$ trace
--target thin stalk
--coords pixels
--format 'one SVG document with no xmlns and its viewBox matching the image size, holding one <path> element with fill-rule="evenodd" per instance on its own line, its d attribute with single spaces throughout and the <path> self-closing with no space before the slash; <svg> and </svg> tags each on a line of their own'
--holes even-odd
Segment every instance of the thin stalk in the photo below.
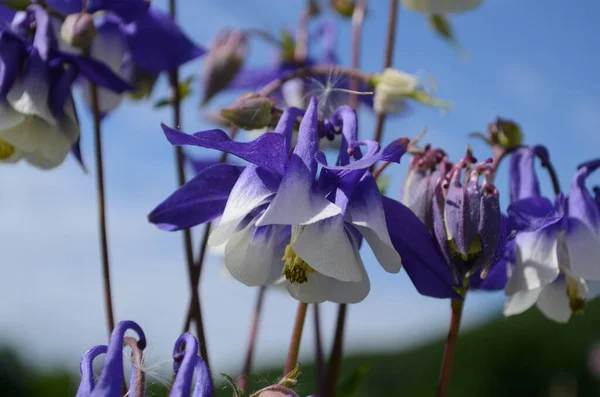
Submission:
<svg viewBox="0 0 600 397">
<path fill-rule="evenodd" d="M 110 268 L 107 229 L 104 182 L 101 119 L 98 95 L 98 90 L 96 84 L 90 83 L 91 98 L 93 115 L 95 144 L 96 170 L 96 179 L 100 240 L 100 245 L 104 286 L 104 296 L 106 312 L 107 325 L 109 336 L 115 327 L 110 275 Z"/>
<path fill-rule="evenodd" d="M 263 304 L 266 288 L 265 286 L 260 286 L 258 290 L 256 302 L 251 322 L 249 338 L 246 351 L 246 355 L 242 372 L 242 374 L 238 381 L 238 388 L 244 392 L 247 392 L 248 378 L 252 370 L 252 364 L 254 355 L 254 351 L 256 344 L 262 311 Z M 237 397 L 235 391 L 233 397 Z"/>
<path fill-rule="evenodd" d="M 285 376 L 291 372 L 297 365 L 300 346 L 306 315 L 308 304 L 303 302 L 299 302 L 296 317 L 295 323 L 291 338 L 288 354 L 283 371 L 283 375 Z"/>
<path fill-rule="evenodd" d="M 208 366 L 210 367 L 207 352 L 198 288 L 198 284 L 194 279 L 194 265 L 193 250 L 191 230 L 187 229 L 183 231 L 183 239 L 184 249 L 190 284 L 190 290 L 192 297 L 192 310 L 189 310 L 193 316 L 196 327 L 196 333 L 199 340 L 201 351 L 205 353 L 202 356 Z M 179 87 L 179 74 L 177 69 L 169 71 L 169 81 L 170 85 L 173 115 L 173 124 L 175 128 L 180 128 L 181 124 L 181 97 Z M 179 186 L 182 186 L 186 181 L 183 149 L 179 146 L 174 149 L 175 153 L 177 176 Z M 176 20 L 177 8 L 176 0 L 169 0 L 169 9 L 172 19 Z"/>
<path fill-rule="evenodd" d="M 342 360 L 343 340 L 345 323 L 347 308 L 347 304 L 340 304 L 339 307 L 336 325 L 334 345 L 333 345 L 328 368 L 325 396 L 328 397 L 335 397 L 337 392 L 337 384 Z"/>
<path fill-rule="evenodd" d="M 464 303 L 464 300 L 452 300 L 451 303 L 452 314 L 445 348 L 437 388 L 436 397 L 445 397 L 447 396 L 456 348 Z"/>
<path fill-rule="evenodd" d="M 366 0 L 359 0 L 355 6 L 352 17 L 352 48 L 351 63 L 352 69 L 359 69 L 360 57 L 360 51 L 362 35 L 362 29 L 366 6 Z M 359 81 L 355 78 L 350 79 L 350 91 L 359 91 Z M 358 95 L 350 95 L 350 106 L 356 109 L 358 105 Z"/>
<path fill-rule="evenodd" d="M 391 67 L 393 61 L 393 57 L 395 41 L 395 36 L 397 21 L 397 15 L 399 7 L 398 0 L 389 0 L 388 18 L 388 22 L 386 44 L 384 58 L 384 69 Z M 385 113 L 378 114 L 374 136 L 374 141 L 381 142 L 383 135 L 383 131 L 385 123 L 386 117 Z"/>
<path fill-rule="evenodd" d="M 313 306 L 314 323 L 315 339 L 315 368 L 316 390 L 318 393 L 318 395 L 324 395 L 325 383 L 325 370 L 321 334 L 320 317 L 319 304 L 315 303 Z"/>
</svg>

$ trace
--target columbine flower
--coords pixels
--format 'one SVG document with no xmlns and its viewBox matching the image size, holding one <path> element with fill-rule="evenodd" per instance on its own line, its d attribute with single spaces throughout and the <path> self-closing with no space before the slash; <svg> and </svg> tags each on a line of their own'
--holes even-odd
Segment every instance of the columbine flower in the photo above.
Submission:
<svg viewBox="0 0 600 397">
<path fill-rule="evenodd" d="M 121 397 L 124 382 L 122 353 L 124 345 L 130 346 L 132 353 L 132 371 L 127 395 L 133 397 L 141 397 L 146 395 L 145 376 L 143 365 L 143 350 L 146 345 L 146 339 L 140 326 L 131 321 L 123 321 L 118 324 L 113 331 L 108 346 L 102 345 L 96 346 L 87 351 L 82 357 L 80 365 L 81 380 L 76 397 Z M 174 346 L 173 354 L 175 379 L 169 395 L 171 397 L 190 397 L 194 376 L 196 375 L 193 397 L 212 397 L 213 387 L 212 380 L 206 364 L 198 355 L 198 343 L 194 336 L 187 333 L 180 336 Z M 96 382 L 93 370 L 93 360 L 102 354 L 106 354 L 101 373 Z M 127 330 L 134 330 L 138 336 L 138 340 L 124 336 Z"/>
<path fill-rule="evenodd" d="M 463 284 L 465 279 L 480 270 L 486 271 L 492 264 L 502 235 L 501 215 L 499 205 L 499 194 L 494 185 L 485 178 L 483 184 L 478 183 L 482 175 L 490 174 L 494 172 L 489 165 L 490 160 L 474 165 L 468 172 L 465 187 L 462 182 L 463 169 L 472 165 L 475 160 L 469 152 L 460 162 L 455 165 L 445 177 L 438 180 L 435 190 L 435 195 L 433 209 L 434 233 L 446 261 L 451 267 L 458 284 Z"/>
<path fill-rule="evenodd" d="M 405 110 L 407 100 L 414 100 L 429 105 L 447 109 L 451 104 L 434 98 L 425 91 L 419 81 L 418 77 L 387 67 L 381 75 L 374 74 L 369 84 L 375 87 L 374 106 L 375 111 L 379 113 L 399 113 Z"/>
<path fill-rule="evenodd" d="M 160 10 L 149 8 L 149 2 L 142 0 L 126 2 L 92 1 L 93 11 L 103 10 L 108 12 L 98 21 L 97 34 L 89 49 L 91 56 L 106 63 L 112 70 L 137 87 L 137 91 L 133 95 L 134 99 L 149 96 L 159 73 L 176 69 L 185 63 L 204 54 L 205 50 L 193 43 L 181 30 L 168 14 Z M 119 105 L 122 97 L 103 90 L 99 90 L 99 101 L 101 113 L 106 114 Z M 87 83 L 84 88 L 89 99 Z"/>
<path fill-rule="evenodd" d="M 37 5 L 32 5 L 14 21 L 10 27 L 0 28 L 0 62 L 3 72 L 0 82 L 0 160 L 13 162 L 22 158 L 41 168 L 52 168 L 62 163 L 69 151 L 77 146 L 79 135 L 79 126 L 71 94 L 71 85 L 79 73 L 98 84 L 118 92 L 132 88 L 101 63 L 78 55 L 63 53 L 57 49 L 50 18 L 45 9 Z M 32 30 L 35 32 L 32 38 L 27 33 Z"/>
<path fill-rule="evenodd" d="M 405 7 L 414 11 L 430 14 L 452 14 L 461 13 L 476 9 L 482 4 L 483 0 L 401 0 L 401 4 Z"/>
<path fill-rule="evenodd" d="M 509 227 L 517 233 L 512 249 L 511 274 L 505 292 L 509 298 L 505 307 L 505 315 L 519 314 L 535 305 L 549 318 L 559 322 L 567 322 L 573 312 L 577 313 L 583 310 L 589 291 L 585 269 L 596 269 L 595 255 L 600 251 L 600 241 L 587 238 L 581 234 L 582 219 L 590 220 L 582 209 L 593 208 L 593 200 L 584 185 L 587 176 L 600 165 L 599 160 L 583 164 L 575 176 L 568 200 L 559 194 L 554 203 L 539 194 L 539 186 L 533 165 L 533 158 L 539 153 L 544 161 L 549 161 L 546 149 L 540 146 L 528 149 L 520 149 L 512 166 L 527 164 L 527 167 L 511 168 L 511 175 L 518 175 L 515 182 L 525 187 L 514 186 L 512 198 L 517 200 L 509 207 Z M 592 207 L 586 207 L 585 203 L 591 203 Z"/>
</svg>

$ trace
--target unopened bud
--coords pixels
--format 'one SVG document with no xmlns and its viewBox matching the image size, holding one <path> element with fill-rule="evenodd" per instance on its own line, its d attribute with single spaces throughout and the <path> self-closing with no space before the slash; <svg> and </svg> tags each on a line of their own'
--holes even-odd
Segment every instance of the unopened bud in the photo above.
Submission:
<svg viewBox="0 0 600 397">
<path fill-rule="evenodd" d="M 232 105 L 220 111 L 221 116 L 228 121 L 240 128 L 250 130 L 263 128 L 269 126 L 272 120 L 272 114 L 273 104 L 270 99 L 255 93 L 247 93 L 240 97 Z"/>
<path fill-rule="evenodd" d="M 355 0 L 331 0 L 331 5 L 334 10 L 340 15 L 348 18 L 352 17 L 354 11 L 355 5 Z"/>
<path fill-rule="evenodd" d="M 82 48 L 87 48 L 95 37 L 97 32 L 92 15 L 85 13 L 78 13 L 76 14 L 71 14 L 66 17 L 61 27 L 61 37 L 66 43 L 72 46 Z"/>
<path fill-rule="evenodd" d="M 209 51 L 203 74 L 204 92 L 203 104 L 205 104 L 216 94 L 225 88 L 233 79 L 240 69 L 246 56 L 247 48 L 247 37 L 243 32 L 226 30 L 219 34 Z"/>
<path fill-rule="evenodd" d="M 251 395 L 250 397 L 298 397 L 298 395 L 292 390 L 281 385 L 273 385 L 265 388 Z"/>
<path fill-rule="evenodd" d="M 495 132 L 497 135 L 497 142 L 501 145 L 506 148 L 510 148 L 515 147 L 521 145 L 523 138 L 522 132 L 520 126 L 516 123 L 512 121 L 498 118 L 495 124 Z"/>
<path fill-rule="evenodd" d="M 404 102 L 416 89 L 419 81 L 417 77 L 388 67 L 381 75 L 374 75 L 370 83 L 375 87 L 374 106 L 375 110 L 379 113 L 398 113 L 404 109 Z"/>
</svg>

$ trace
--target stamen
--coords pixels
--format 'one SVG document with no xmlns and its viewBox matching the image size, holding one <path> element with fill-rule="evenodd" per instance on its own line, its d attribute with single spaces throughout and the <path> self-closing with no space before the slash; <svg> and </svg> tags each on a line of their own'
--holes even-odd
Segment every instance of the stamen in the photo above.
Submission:
<svg viewBox="0 0 600 397">
<path fill-rule="evenodd" d="M 308 282 L 308 274 L 316 272 L 316 271 L 311 267 L 294 252 L 291 243 L 285 247 L 285 253 L 282 259 L 285 263 L 282 272 L 286 279 L 293 284 L 302 284 Z"/>
<path fill-rule="evenodd" d="M 0 160 L 6 160 L 10 158 L 15 152 L 15 147 L 9 143 L 1 139 L 0 140 Z"/>
</svg>

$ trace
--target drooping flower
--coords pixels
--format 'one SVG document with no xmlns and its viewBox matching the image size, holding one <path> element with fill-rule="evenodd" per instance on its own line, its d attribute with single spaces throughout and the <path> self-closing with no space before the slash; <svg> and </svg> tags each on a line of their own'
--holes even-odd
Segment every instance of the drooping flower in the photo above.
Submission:
<svg viewBox="0 0 600 397">
<path fill-rule="evenodd" d="M 79 126 L 71 94 L 71 85 L 78 75 L 84 76 L 102 86 L 117 92 L 122 92 L 132 87 L 111 72 L 104 64 L 88 58 L 73 54 L 68 54 L 58 50 L 50 18 L 46 10 L 38 5 L 32 5 L 9 26 L 0 27 L 0 64 L 3 71 L 0 82 L 0 161 L 14 162 L 22 158 L 41 168 L 52 168 L 60 165 L 71 149 L 77 146 L 79 135 Z"/>
<path fill-rule="evenodd" d="M 429 14 L 455 14 L 477 9 L 483 2 L 483 0 L 402 0 L 401 4 L 405 7 L 414 11 Z"/>
<path fill-rule="evenodd" d="M 537 146 L 532 148 L 520 149 L 513 160 L 511 170 L 511 180 L 514 180 L 511 190 L 511 197 L 515 200 L 509 208 L 509 226 L 514 232 L 518 232 L 512 246 L 507 246 L 507 256 L 512 256 L 509 261 L 511 274 L 504 293 L 509 297 L 505 307 L 505 315 L 518 314 L 536 305 L 544 315 L 558 322 L 567 322 L 573 313 L 581 312 L 587 299 L 591 298 L 587 281 L 589 274 L 584 274 L 586 269 L 596 269 L 595 253 L 600 252 L 600 240 L 586 240 L 581 235 L 581 218 L 589 220 L 580 209 L 593 208 L 593 199 L 585 187 L 585 178 L 599 166 L 600 161 L 586 162 L 576 173 L 568 199 L 561 194 L 553 202 L 540 195 L 539 185 L 533 163 L 534 156 L 540 156 L 543 161 L 549 161 L 548 154 L 544 147 Z M 592 203 L 592 207 L 586 207 L 585 202 Z M 583 264 L 583 268 L 576 266 Z"/>
<path fill-rule="evenodd" d="M 133 397 L 142 397 L 146 395 L 145 374 L 143 366 L 143 351 L 146 345 L 146 340 L 142 329 L 133 321 L 123 321 L 118 324 L 113 331 L 108 346 L 104 345 L 95 346 L 86 352 L 82 357 L 80 365 L 81 380 L 76 397 L 121 397 L 124 382 L 123 363 L 123 345 L 130 347 L 132 352 L 132 370 L 127 395 Z M 169 394 L 170 397 L 189 397 L 194 383 L 193 397 L 211 397 L 213 392 L 213 383 L 208 369 L 205 363 L 198 354 L 198 343 L 195 337 L 187 332 L 179 337 L 175 344 L 173 352 L 173 368 L 175 375 L 174 383 Z M 97 382 L 93 369 L 93 360 L 102 354 L 106 354 L 102 369 Z M 129 329 L 136 332 L 138 339 L 124 336 Z"/>
</svg>

